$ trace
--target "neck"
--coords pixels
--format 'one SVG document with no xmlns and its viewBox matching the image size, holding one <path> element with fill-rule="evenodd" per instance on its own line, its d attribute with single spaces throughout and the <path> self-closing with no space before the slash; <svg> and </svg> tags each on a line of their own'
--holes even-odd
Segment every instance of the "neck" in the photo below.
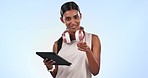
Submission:
<svg viewBox="0 0 148 78">
<path fill-rule="evenodd" d="M 70 38 L 71 40 L 75 40 L 75 33 L 70 33 Z"/>
</svg>

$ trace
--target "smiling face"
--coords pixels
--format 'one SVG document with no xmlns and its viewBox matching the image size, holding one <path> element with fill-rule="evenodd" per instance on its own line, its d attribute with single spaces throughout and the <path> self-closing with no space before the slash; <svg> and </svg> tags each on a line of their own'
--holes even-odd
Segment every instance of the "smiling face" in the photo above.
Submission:
<svg viewBox="0 0 148 78">
<path fill-rule="evenodd" d="M 69 10 L 64 13 L 62 18 L 61 19 L 61 20 L 66 26 L 69 31 L 69 33 L 73 33 L 80 28 L 80 27 L 81 13 L 80 15 L 79 11 L 75 10 Z"/>
</svg>

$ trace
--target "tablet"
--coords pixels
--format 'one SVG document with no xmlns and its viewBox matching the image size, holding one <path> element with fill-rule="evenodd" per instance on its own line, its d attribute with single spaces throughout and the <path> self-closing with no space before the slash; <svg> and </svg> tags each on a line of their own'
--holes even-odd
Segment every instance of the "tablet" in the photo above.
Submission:
<svg viewBox="0 0 148 78">
<path fill-rule="evenodd" d="M 72 64 L 66 60 L 58 55 L 59 54 L 56 54 L 52 52 L 36 52 L 36 54 L 40 56 L 40 57 L 44 59 L 48 58 L 49 60 L 52 59 L 57 63 L 52 64 L 55 65 L 65 65 L 70 66 Z"/>
</svg>

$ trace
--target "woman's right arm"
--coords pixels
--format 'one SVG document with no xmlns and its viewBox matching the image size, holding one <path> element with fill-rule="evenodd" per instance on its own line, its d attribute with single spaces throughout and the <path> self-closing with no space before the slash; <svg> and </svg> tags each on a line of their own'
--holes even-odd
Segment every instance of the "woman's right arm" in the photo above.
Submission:
<svg viewBox="0 0 148 78">
<path fill-rule="evenodd" d="M 54 67 L 53 66 L 52 64 L 54 64 L 54 62 L 55 61 L 46 59 L 43 61 L 49 71 L 50 70 Z M 52 71 L 50 71 L 50 72 L 53 77 L 54 78 L 55 78 L 58 70 L 58 65 L 55 65 L 55 69 Z M 57 53 L 57 42 L 55 42 L 53 46 L 53 52 L 56 53 Z"/>
<path fill-rule="evenodd" d="M 55 69 L 54 70 L 50 72 L 53 77 L 55 78 L 58 70 L 58 65 L 55 65 Z M 56 41 L 53 46 L 53 52 L 57 54 L 58 49 L 57 46 L 58 48 L 57 42 L 58 41 Z"/>
</svg>

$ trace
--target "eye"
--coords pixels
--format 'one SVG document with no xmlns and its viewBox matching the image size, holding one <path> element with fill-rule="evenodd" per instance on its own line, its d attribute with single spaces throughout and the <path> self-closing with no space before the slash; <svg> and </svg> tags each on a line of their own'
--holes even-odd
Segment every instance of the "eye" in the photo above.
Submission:
<svg viewBox="0 0 148 78">
<path fill-rule="evenodd" d="M 79 18 L 78 14 L 74 16 L 74 19 L 78 19 Z"/>
<path fill-rule="evenodd" d="M 65 20 L 70 21 L 72 19 L 70 17 L 66 17 Z"/>
</svg>

